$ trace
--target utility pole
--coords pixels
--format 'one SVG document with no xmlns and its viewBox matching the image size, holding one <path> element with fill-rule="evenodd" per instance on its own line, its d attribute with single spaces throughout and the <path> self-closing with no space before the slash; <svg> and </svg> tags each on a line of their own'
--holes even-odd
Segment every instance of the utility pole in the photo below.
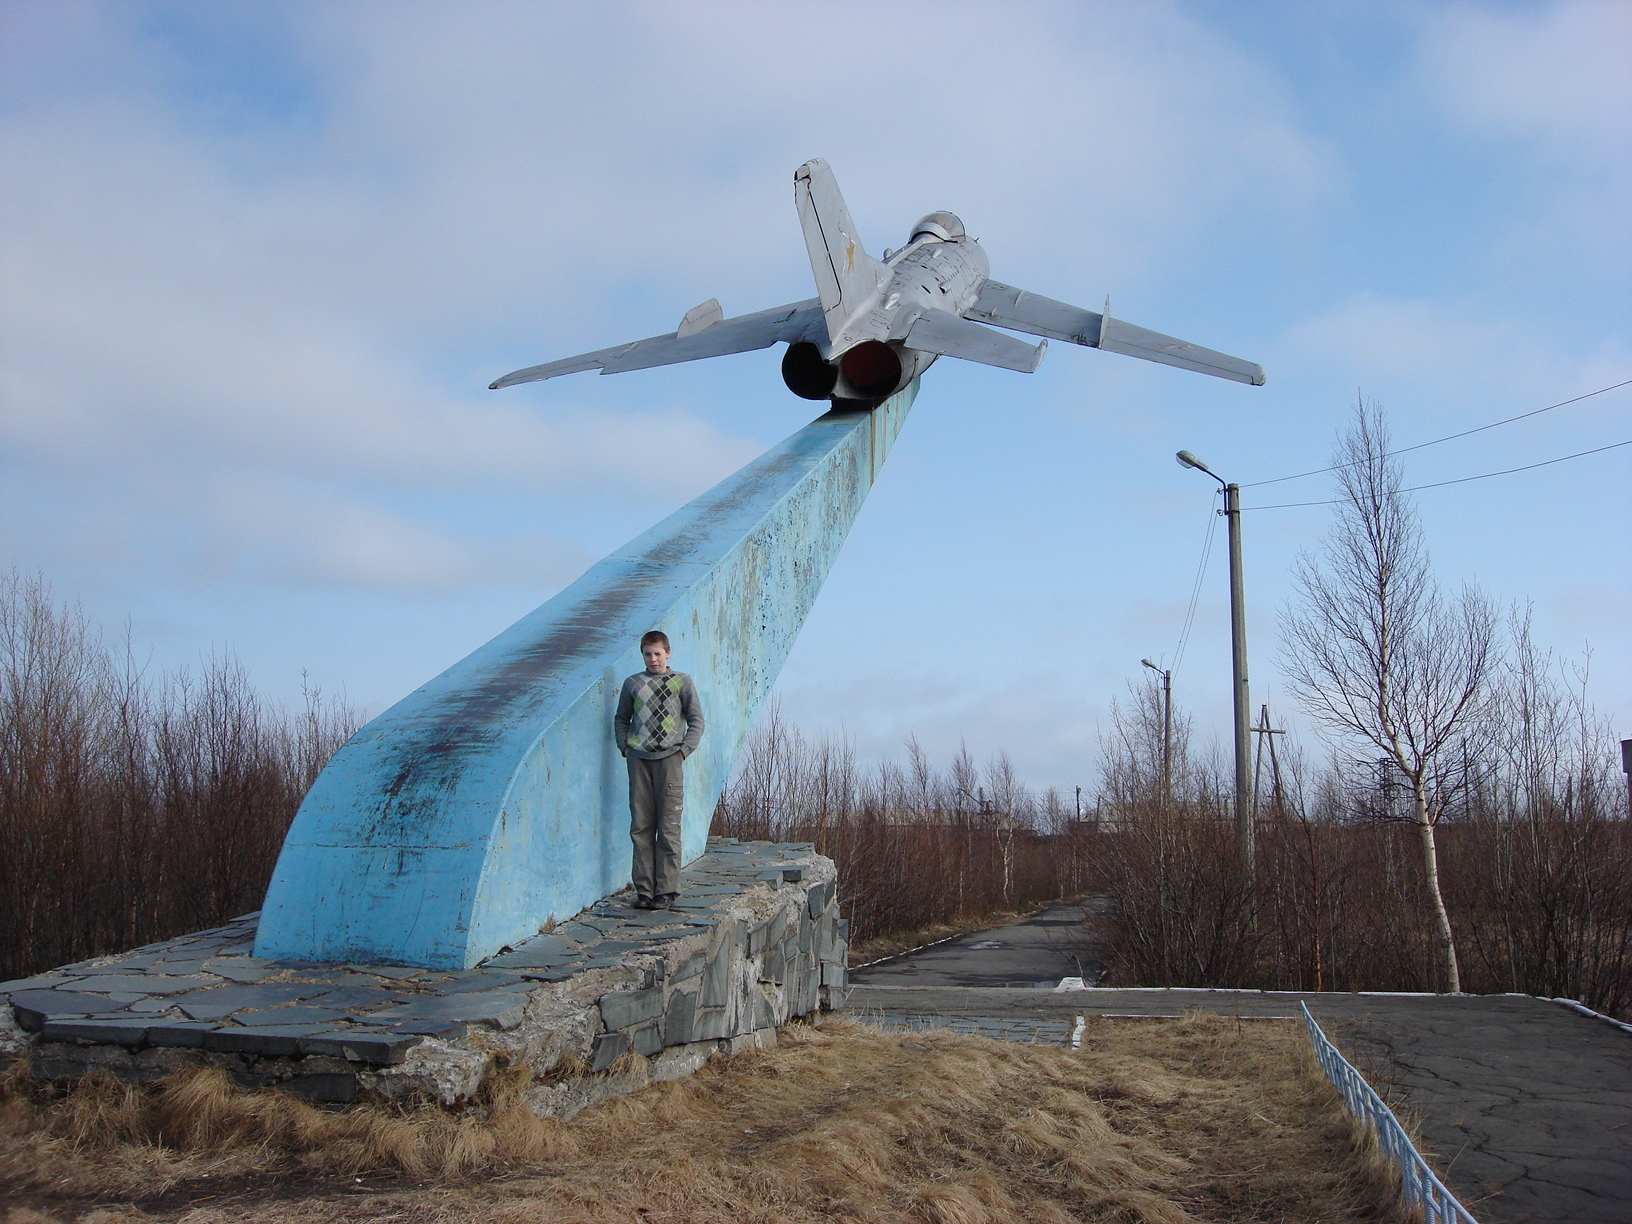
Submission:
<svg viewBox="0 0 1632 1224">
<path fill-rule="evenodd" d="M 1172 719 L 1171 670 L 1159 668 L 1147 658 L 1140 660 L 1143 666 L 1158 672 L 1162 678 L 1164 716 L 1161 765 L 1162 771 L 1162 799 L 1165 810 L 1171 808 Z"/>
<path fill-rule="evenodd" d="M 1250 703 L 1248 679 L 1242 567 L 1239 484 L 1225 482 L 1189 451 L 1178 451 L 1176 457 L 1181 466 L 1200 470 L 1218 480 L 1224 491 L 1224 514 L 1227 519 L 1232 643 L 1235 789 L 1235 815 L 1241 858 L 1250 875 L 1255 865 L 1255 832 L 1252 809 Z"/>
<path fill-rule="evenodd" d="M 1264 747 L 1267 740 L 1272 774 L 1272 795 L 1277 817 L 1284 815 L 1281 777 L 1275 745 L 1274 736 L 1287 734 L 1286 729 L 1272 728 L 1267 703 L 1261 706 L 1259 723 L 1251 730 L 1260 737 L 1254 762 L 1253 783 L 1253 807 L 1255 812 L 1260 790 L 1259 781 Z"/>
</svg>

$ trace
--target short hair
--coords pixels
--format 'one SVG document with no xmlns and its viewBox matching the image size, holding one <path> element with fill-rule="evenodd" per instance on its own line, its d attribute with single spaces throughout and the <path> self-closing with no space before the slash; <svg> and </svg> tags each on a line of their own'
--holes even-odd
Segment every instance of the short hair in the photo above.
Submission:
<svg viewBox="0 0 1632 1224">
<path fill-rule="evenodd" d="M 666 652 L 673 653 L 668 636 L 661 630 L 651 630 L 642 635 L 640 645 L 643 652 L 648 646 L 655 644 L 661 645 Z"/>
</svg>

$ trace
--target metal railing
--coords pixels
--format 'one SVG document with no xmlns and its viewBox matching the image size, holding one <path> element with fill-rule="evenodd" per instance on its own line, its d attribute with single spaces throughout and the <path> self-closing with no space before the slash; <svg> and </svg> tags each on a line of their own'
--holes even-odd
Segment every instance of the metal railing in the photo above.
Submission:
<svg viewBox="0 0 1632 1224">
<path fill-rule="evenodd" d="M 1394 1114 L 1360 1074 L 1331 1043 L 1304 1003 L 1299 1003 L 1317 1060 L 1353 1115 L 1371 1130 L 1383 1152 L 1400 1172 L 1402 1197 L 1407 1205 L 1421 1210 L 1424 1224 L 1479 1224 L 1425 1162 Z"/>
</svg>

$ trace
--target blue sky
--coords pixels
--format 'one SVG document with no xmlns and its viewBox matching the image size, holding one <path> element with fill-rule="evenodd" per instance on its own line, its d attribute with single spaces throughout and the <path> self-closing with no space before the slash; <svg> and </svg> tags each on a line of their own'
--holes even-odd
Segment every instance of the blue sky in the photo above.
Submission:
<svg viewBox="0 0 1632 1224">
<path fill-rule="evenodd" d="M 781 387 L 775 351 L 608 378 L 581 376 L 493 394 L 484 384 L 511 368 L 672 329 L 687 307 L 715 295 L 733 315 L 813 294 L 790 192 L 792 169 L 812 155 L 828 158 L 875 253 L 930 208 L 954 209 L 990 252 L 995 277 L 1188 339 L 1263 363 L 1270 383 L 1254 389 L 1058 344 L 1032 377 L 945 360 L 937 365 L 781 679 L 783 712 L 810 731 L 847 733 L 866 756 L 893 753 L 911 732 L 934 754 L 1007 752 L 1035 785 L 1091 784 L 1098 730 L 1146 656 L 1172 664 L 1211 511 L 1213 482 L 1172 462 L 1182 446 L 1243 485 L 1323 466 L 1358 393 L 1382 403 L 1405 446 L 1632 379 L 1631 6 L 1624 3 L 523 4 L 10 2 L 0 13 L 0 181 L 4 194 L 0 527 L 7 563 L 35 570 L 169 667 L 230 646 L 274 695 L 298 695 L 301 675 L 375 713 L 542 601 L 602 555 L 807 421 L 811 408 Z M 1417 496 L 1439 577 L 1534 606 L 1537 637 L 1570 659 L 1591 648 L 1591 695 L 1632 737 L 1632 447 Z M 1503 469 L 1632 438 L 1632 386 L 1403 458 L 1412 485 Z M 1287 717 L 1274 658 L 1276 619 L 1298 551 L 1318 545 L 1327 510 L 1251 511 L 1245 526 L 1253 694 Z M 1228 635 L 1221 531 L 1174 692 L 1204 735 L 1228 733 Z M 1246 490 L 1248 507 L 1328 497 L 1318 478 Z"/>
</svg>

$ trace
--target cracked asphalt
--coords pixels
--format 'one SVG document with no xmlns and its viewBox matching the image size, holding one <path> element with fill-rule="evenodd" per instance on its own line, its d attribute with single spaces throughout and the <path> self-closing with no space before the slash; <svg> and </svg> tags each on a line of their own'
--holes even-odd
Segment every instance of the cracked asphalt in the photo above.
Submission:
<svg viewBox="0 0 1632 1224">
<path fill-rule="evenodd" d="M 1060 992 L 1036 988 L 1037 981 L 1078 974 L 1065 945 L 1070 914 L 1064 907 L 853 973 L 849 1005 L 856 1015 L 923 1023 L 934 1017 L 984 1031 L 1067 1031 L 1075 1015 L 1178 1016 L 1194 1008 L 1247 1017 L 1297 1017 L 1299 999 L 1409 1126 L 1415 1122 L 1422 1147 L 1461 1200 L 1483 1224 L 1632 1224 L 1632 1035 L 1546 1000 L 1517 995 L 1463 996 L 1100 989 Z"/>
</svg>

